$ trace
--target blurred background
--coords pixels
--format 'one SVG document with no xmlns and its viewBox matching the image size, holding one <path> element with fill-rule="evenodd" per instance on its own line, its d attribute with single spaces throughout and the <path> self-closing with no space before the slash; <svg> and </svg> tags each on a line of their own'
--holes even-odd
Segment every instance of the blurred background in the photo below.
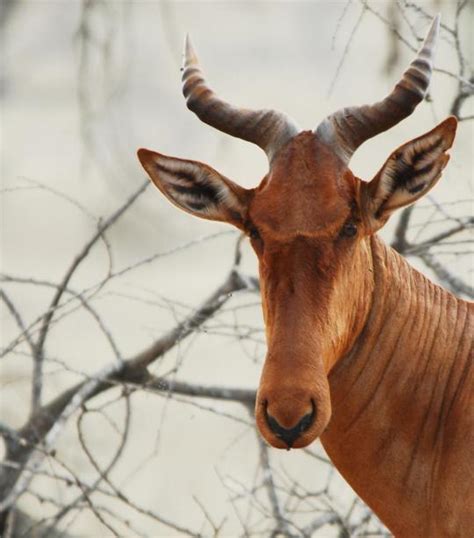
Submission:
<svg viewBox="0 0 474 538">
<path fill-rule="evenodd" d="M 0 432 L 3 436 L 0 488 L 5 536 L 153 536 L 326 536 L 385 535 L 386 531 L 330 465 L 319 442 L 304 451 L 268 451 L 255 432 L 249 397 L 225 389 L 256 390 L 265 349 L 254 255 L 244 240 L 239 270 L 247 285 L 230 296 L 222 292 L 215 311 L 186 337 L 178 333 L 168 351 L 159 353 L 148 369 L 156 383 L 116 379 L 95 397 L 89 382 L 104 379 L 104 370 L 134 357 L 197 313 L 196 309 L 224 283 L 233 264 L 238 233 L 226 225 L 199 220 L 173 208 L 147 180 L 135 156 L 138 147 L 205 162 L 247 188 L 257 185 L 267 170 L 267 160 L 260 148 L 223 134 L 203 124 L 186 108 L 180 86 L 181 52 L 185 34 L 190 32 L 208 82 L 223 98 L 239 106 L 283 110 L 305 129 L 314 129 L 325 116 L 343 106 L 375 102 L 389 92 L 415 54 L 434 14 L 442 12 L 442 25 L 429 98 L 403 123 L 363 145 L 350 164 L 354 174 L 369 181 L 397 146 L 429 130 L 451 113 L 461 120 L 450 163 L 437 187 L 409 213 L 404 245 L 397 245 L 417 268 L 461 296 L 473 297 L 472 219 L 473 211 L 473 4 L 466 1 L 336 1 L 288 2 L 28 1 L 2 0 L 0 7 L 1 57 L 0 79 L 1 191 L 1 293 Z M 401 223 L 396 215 L 381 234 L 392 243 Z M 67 409 L 63 397 L 70 388 L 77 395 L 74 406 Z M 80 383 L 89 387 L 87 397 L 77 396 Z"/>
</svg>

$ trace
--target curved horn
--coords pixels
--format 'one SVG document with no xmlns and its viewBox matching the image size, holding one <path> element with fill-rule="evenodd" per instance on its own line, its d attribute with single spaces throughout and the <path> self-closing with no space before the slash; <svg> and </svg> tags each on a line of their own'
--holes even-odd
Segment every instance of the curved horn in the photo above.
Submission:
<svg viewBox="0 0 474 538">
<path fill-rule="evenodd" d="M 428 88 L 432 71 L 432 56 L 439 28 L 440 15 L 436 15 L 423 44 L 417 56 L 405 72 L 400 80 L 390 94 L 383 100 L 372 105 L 345 108 L 327 117 L 315 130 L 315 134 L 324 142 L 331 146 L 338 155 L 347 164 L 353 153 L 363 142 L 392 127 L 411 114 L 425 96 Z"/>
<path fill-rule="evenodd" d="M 195 113 L 202 121 L 223 132 L 256 144 L 264 150 L 270 162 L 281 147 L 301 130 L 284 114 L 271 110 L 258 110 L 254 111 L 235 107 L 219 98 L 208 86 L 201 71 L 195 51 L 188 36 L 186 36 L 182 79 L 183 85 L 182 89 L 189 109 Z"/>
</svg>

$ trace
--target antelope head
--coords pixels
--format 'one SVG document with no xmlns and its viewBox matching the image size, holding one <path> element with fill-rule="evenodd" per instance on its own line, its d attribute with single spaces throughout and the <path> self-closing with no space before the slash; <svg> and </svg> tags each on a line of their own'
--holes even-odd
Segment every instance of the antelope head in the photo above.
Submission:
<svg viewBox="0 0 474 538">
<path fill-rule="evenodd" d="M 328 374 L 339 359 L 349 352 L 367 319 L 374 284 L 370 238 L 385 222 L 394 210 L 412 203 L 434 186 L 449 158 L 445 152 L 452 146 L 457 122 L 452 116 L 429 132 L 403 145 L 393 152 L 372 180 L 366 182 L 354 176 L 348 167 L 351 156 L 364 141 L 390 128 L 412 113 L 426 93 L 432 69 L 432 52 L 440 23 L 436 17 L 419 52 L 391 93 L 374 105 L 345 108 L 327 117 L 314 131 L 302 131 L 286 116 L 272 110 L 249 110 L 237 108 L 219 98 L 206 83 L 190 41 L 186 39 L 183 75 L 183 91 L 188 107 L 204 122 L 230 135 L 255 143 L 267 153 L 270 169 L 257 188 L 245 189 L 203 163 L 170 157 L 143 148 L 138 151 L 139 160 L 158 189 L 176 206 L 198 217 L 231 223 L 247 234 L 258 257 L 262 299 L 268 349 L 256 400 L 256 420 L 262 436 L 276 448 L 304 447 L 320 435 L 330 421 L 331 407 Z"/>
</svg>

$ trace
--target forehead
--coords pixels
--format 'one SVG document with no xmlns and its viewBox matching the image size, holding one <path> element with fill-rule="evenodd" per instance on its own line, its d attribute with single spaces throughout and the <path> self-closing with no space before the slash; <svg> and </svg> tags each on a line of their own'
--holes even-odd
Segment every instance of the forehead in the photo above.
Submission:
<svg viewBox="0 0 474 538">
<path fill-rule="evenodd" d="M 341 226 L 350 214 L 355 194 L 355 180 L 347 168 L 326 145 L 318 141 L 312 132 L 307 131 L 296 136 L 276 157 L 267 176 L 257 189 L 249 208 L 249 217 L 257 227 L 276 236 L 285 237 L 297 235 L 318 236 L 330 234 Z"/>
</svg>

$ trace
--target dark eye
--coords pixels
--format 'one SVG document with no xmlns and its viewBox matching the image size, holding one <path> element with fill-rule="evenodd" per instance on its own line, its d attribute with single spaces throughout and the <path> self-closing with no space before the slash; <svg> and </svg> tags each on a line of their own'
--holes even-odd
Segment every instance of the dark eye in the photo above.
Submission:
<svg viewBox="0 0 474 538">
<path fill-rule="evenodd" d="M 263 241 L 257 229 L 253 227 L 248 230 L 248 234 L 252 245 L 254 249 L 257 253 L 262 251 L 263 249 Z"/>
<path fill-rule="evenodd" d="M 350 221 L 345 223 L 341 231 L 341 234 L 346 237 L 354 237 L 357 233 L 357 227 L 355 223 Z"/>
<path fill-rule="evenodd" d="M 261 240 L 260 234 L 256 228 L 251 228 L 249 231 L 249 236 L 251 240 L 256 241 Z"/>
</svg>

